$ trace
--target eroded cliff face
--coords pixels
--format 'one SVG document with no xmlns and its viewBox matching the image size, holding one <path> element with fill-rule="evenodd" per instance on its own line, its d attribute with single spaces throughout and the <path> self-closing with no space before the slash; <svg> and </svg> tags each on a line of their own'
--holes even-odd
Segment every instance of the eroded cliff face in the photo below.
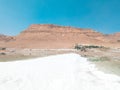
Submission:
<svg viewBox="0 0 120 90">
<path fill-rule="evenodd" d="M 102 36 L 102 34 L 94 31 L 90 29 L 82 29 L 78 28 L 66 27 L 53 25 L 46 24 L 48 25 L 42 25 L 39 24 L 35 25 L 31 25 L 28 29 L 24 31 L 19 35 L 20 37 L 23 36 L 27 38 L 28 37 L 32 37 L 37 38 L 33 36 L 35 35 L 36 36 L 40 36 L 38 37 L 43 36 L 49 36 L 50 35 L 51 36 L 55 34 L 57 35 L 57 34 L 61 36 L 67 35 L 71 34 L 71 37 L 77 35 L 84 35 L 90 37 L 97 37 Z M 59 37 L 58 35 L 57 37 Z"/>
<path fill-rule="evenodd" d="M 106 46 L 110 47 L 115 46 L 119 47 L 120 46 L 118 42 L 114 42 L 116 43 L 114 44 L 112 39 L 109 38 L 114 36 L 106 35 L 103 34 L 90 29 L 75 28 L 71 27 L 64 26 L 60 26 L 49 24 L 34 24 L 30 26 L 26 29 L 27 30 L 22 31 L 18 36 L 14 37 L 16 39 L 13 41 L 9 42 L 9 46 L 13 47 L 22 48 L 53 48 L 72 48 L 76 45 L 74 44 L 84 44 L 93 45 Z M 114 35 L 118 37 L 120 35 L 118 34 Z M 114 38 L 115 40 L 117 39 L 115 38 Z"/>
<path fill-rule="evenodd" d="M 43 25 L 39 24 L 33 24 L 35 25 L 31 25 L 30 27 L 19 34 L 16 39 L 18 43 L 19 40 L 19 43 L 23 43 L 23 41 L 25 45 L 23 45 L 23 47 L 38 48 L 70 48 L 74 47 L 75 44 L 101 44 L 103 41 L 96 38 L 103 37 L 103 34 L 96 32 L 90 29 L 86 29 L 76 28 L 71 27 L 59 26 L 48 24 L 44 25 L 43 23 Z"/>
</svg>

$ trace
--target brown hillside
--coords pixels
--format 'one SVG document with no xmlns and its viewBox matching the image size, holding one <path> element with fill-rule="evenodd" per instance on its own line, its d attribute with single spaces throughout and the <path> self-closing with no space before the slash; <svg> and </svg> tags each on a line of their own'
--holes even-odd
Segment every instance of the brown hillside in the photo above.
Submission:
<svg viewBox="0 0 120 90">
<path fill-rule="evenodd" d="M 106 38 L 107 38 L 111 41 L 109 42 L 115 43 L 120 42 L 120 31 L 119 33 L 111 34 L 106 36 Z"/>
<path fill-rule="evenodd" d="M 74 28 L 73 27 L 59 26 L 48 24 L 34 24 L 32 25 L 22 32 L 17 36 L 15 38 L 17 39 L 14 41 L 12 41 L 7 44 L 7 46 L 11 47 L 24 48 L 45 48 L 43 49 L 48 48 L 72 48 L 76 45 L 74 44 L 83 44 L 96 45 L 114 47 L 119 47 L 119 43 L 118 42 L 112 43 L 112 40 L 108 38 L 113 36 L 108 35 L 108 36 L 103 35 L 103 34 L 90 29 Z M 117 38 L 117 35 L 116 36 Z"/>
<path fill-rule="evenodd" d="M 0 35 L 0 47 L 6 47 L 7 43 L 13 41 L 14 39 L 14 37 L 1 34 Z"/>
<path fill-rule="evenodd" d="M 6 41 L 4 42 L 10 41 L 14 38 L 13 37 L 4 35 L 2 34 L 0 34 L 0 41 Z"/>
</svg>

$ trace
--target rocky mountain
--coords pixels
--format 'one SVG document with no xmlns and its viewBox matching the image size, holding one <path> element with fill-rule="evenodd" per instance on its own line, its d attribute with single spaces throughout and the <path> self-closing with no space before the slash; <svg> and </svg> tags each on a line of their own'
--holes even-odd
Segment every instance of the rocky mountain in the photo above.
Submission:
<svg viewBox="0 0 120 90">
<path fill-rule="evenodd" d="M 110 34 L 105 37 L 108 38 L 111 42 L 115 43 L 120 42 L 120 32 L 117 33 L 113 34 Z"/>
<path fill-rule="evenodd" d="M 14 37 L 1 34 L 0 35 L 0 47 L 6 47 L 6 44 L 14 40 Z"/>
<path fill-rule="evenodd" d="M 64 26 L 60 26 L 49 24 L 34 24 L 30 26 L 25 30 L 23 31 L 17 36 L 13 38 L 16 40 L 9 42 L 7 46 L 21 48 L 72 48 L 76 45 L 74 44 L 80 44 L 97 45 L 101 46 L 116 47 L 120 47 L 120 45 L 119 41 L 117 42 L 117 36 L 118 38 L 120 34 L 109 35 L 105 35 L 101 33 L 95 31 L 91 29 L 76 28 L 72 27 Z M 112 42 L 116 40 L 116 42 Z M 113 36 L 114 38 L 114 39 L 112 38 Z"/>
<path fill-rule="evenodd" d="M 4 35 L 2 34 L 0 34 L 0 41 L 6 41 L 4 42 L 10 41 L 14 38 L 13 37 Z"/>
</svg>

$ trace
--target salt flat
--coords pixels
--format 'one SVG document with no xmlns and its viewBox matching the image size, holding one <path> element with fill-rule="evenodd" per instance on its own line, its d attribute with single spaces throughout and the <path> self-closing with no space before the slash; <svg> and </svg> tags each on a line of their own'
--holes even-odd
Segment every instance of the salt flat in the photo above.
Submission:
<svg viewBox="0 0 120 90">
<path fill-rule="evenodd" d="M 64 54 L 46 57 L 20 61 L 10 62 L 0 62 L 0 90 L 120 90 L 120 77 L 115 75 L 110 74 L 106 74 L 102 72 L 97 70 L 94 64 L 92 64 L 87 60 L 88 59 L 80 56 L 80 55 L 72 53 L 68 54 Z"/>
</svg>

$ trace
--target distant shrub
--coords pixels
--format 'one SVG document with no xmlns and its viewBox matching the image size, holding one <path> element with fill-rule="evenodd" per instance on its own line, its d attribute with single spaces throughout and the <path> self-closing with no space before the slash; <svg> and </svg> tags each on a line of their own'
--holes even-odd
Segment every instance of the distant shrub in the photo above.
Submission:
<svg viewBox="0 0 120 90">
<path fill-rule="evenodd" d="M 0 55 L 6 55 L 6 53 L 2 53 L 4 52 L 0 53 Z"/>
<path fill-rule="evenodd" d="M 103 48 L 103 46 L 101 46 L 89 45 L 90 46 L 85 46 L 85 47 L 90 49 L 93 48 Z"/>
<path fill-rule="evenodd" d="M 79 50 L 83 47 L 80 45 L 76 44 L 74 48 L 75 49 Z"/>
<path fill-rule="evenodd" d="M 6 48 L 0 48 L 0 50 L 6 50 Z"/>
<path fill-rule="evenodd" d="M 91 45 L 80 45 L 76 44 L 74 48 L 78 50 L 83 50 L 83 51 L 87 49 L 88 47 L 88 49 L 97 48 L 103 48 L 103 46 L 99 46 Z"/>
<path fill-rule="evenodd" d="M 81 45 L 77 45 L 79 44 L 75 45 L 75 47 L 74 48 L 78 50 L 85 51 L 86 51 L 86 47 Z"/>
<path fill-rule="evenodd" d="M 95 60 L 95 62 L 100 61 L 110 61 L 111 59 L 110 58 L 106 56 L 101 56 L 103 57 L 95 57 L 89 58 L 89 60 L 94 62 Z"/>
</svg>

